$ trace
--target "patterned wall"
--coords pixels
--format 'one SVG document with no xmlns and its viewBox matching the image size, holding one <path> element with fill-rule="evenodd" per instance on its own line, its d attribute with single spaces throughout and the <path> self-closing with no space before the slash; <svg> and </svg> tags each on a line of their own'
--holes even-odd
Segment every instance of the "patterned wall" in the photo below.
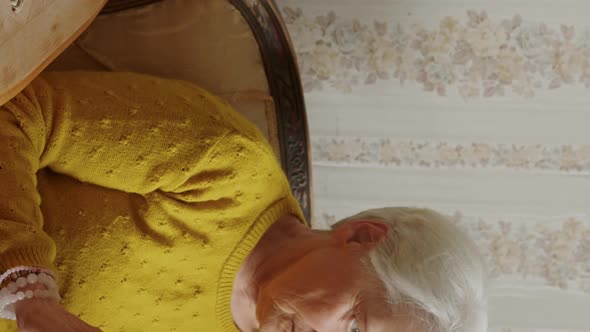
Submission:
<svg viewBox="0 0 590 332">
<path fill-rule="evenodd" d="M 280 4 L 297 51 L 306 93 L 311 131 L 315 195 L 315 224 L 322 228 L 345 216 L 366 208 L 390 205 L 429 206 L 447 214 L 475 238 L 489 263 L 492 280 L 490 294 L 491 330 L 505 332 L 590 331 L 590 109 L 590 25 L 585 14 L 590 8 L 590 2 L 579 0 L 557 1 L 541 0 L 499 1 L 467 0 L 367 0 L 362 2 L 350 0 L 280 0 Z"/>
</svg>

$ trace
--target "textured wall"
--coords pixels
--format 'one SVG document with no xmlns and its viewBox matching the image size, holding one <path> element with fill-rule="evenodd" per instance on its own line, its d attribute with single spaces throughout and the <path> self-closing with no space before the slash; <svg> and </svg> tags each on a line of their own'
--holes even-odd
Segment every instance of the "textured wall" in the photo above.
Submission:
<svg viewBox="0 0 590 332">
<path fill-rule="evenodd" d="M 390 205 L 429 206 L 449 215 L 475 238 L 488 260 L 492 277 L 490 309 L 492 330 L 505 332 L 590 331 L 590 29 L 586 13 L 590 10 L 590 2 L 533 0 L 508 1 L 426 0 L 279 0 L 297 51 L 306 93 L 311 132 L 317 226 L 322 227 L 361 209 Z"/>
</svg>

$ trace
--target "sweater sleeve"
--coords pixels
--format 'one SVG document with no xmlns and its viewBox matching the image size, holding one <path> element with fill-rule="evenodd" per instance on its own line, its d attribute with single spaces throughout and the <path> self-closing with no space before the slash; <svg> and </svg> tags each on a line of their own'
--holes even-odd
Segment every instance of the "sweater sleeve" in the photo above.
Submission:
<svg viewBox="0 0 590 332">
<path fill-rule="evenodd" d="M 192 84 L 137 74 L 112 73 L 69 72 L 65 73 L 47 73 L 36 79 L 22 92 L 0 108 L 0 273 L 16 266 L 31 266 L 54 269 L 55 244 L 43 230 L 43 219 L 40 208 L 40 196 L 36 187 L 36 171 L 45 167 L 85 182 L 144 196 L 168 216 L 172 216 L 179 211 L 179 201 L 194 213 L 211 213 L 236 205 L 236 197 L 247 197 L 255 202 L 272 181 L 278 181 L 281 194 L 289 189 L 277 163 L 270 157 L 272 150 L 253 126 L 235 114 L 227 104 Z M 253 202 L 229 211 L 257 213 Z M 241 167 L 249 173 L 245 175 L 236 176 L 236 169 Z"/>
</svg>

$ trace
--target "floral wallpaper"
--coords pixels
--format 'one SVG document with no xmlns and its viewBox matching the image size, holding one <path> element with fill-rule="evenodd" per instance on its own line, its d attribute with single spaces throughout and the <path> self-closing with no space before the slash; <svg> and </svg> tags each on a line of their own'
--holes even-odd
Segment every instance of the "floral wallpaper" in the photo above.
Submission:
<svg viewBox="0 0 590 332">
<path fill-rule="evenodd" d="M 580 303 L 590 304 L 590 206 L 585 209 L 582 197 L 590 197 L 590 134 L 582 124 L 590 119 L 590 25 L 578 12 L 589 8 L 586 1 L 568 0 L 558 6 L 551 2 L 497 0 L 493 2 L 406 0 L 388 2 L 367 0 L 362 10 L 351 0 L 284 0 L 282 11 L 298 57 L 311 126 L 310 140 L 314 179 L 315 223 L 327 227 L 342 218 L 379 202 L 436 208 L 446 214 L 474 239 L 487 260 L 492 284 L 490 332 L 590 331 L 587 316 L 579 311 Z M 507 191 L 517 198 L 515 202 L 505 199 Z M 513 303 L 520 303 L 524 308 L 514 311 Z M 564 199 L 551 199 L 558 193 L 565 195 Z M 448 193 L 450 182 L 456 192 Z M 559 312 L 568 312 L 567 321 Z M 414 186 L 405 192 L 403 185 Z"/>
<path fill-rule="evenodd" d="M 343 92 L 351 92 L 357 85 L 368 85 L 384 80 L 397 80 L 403 84 L 419 84 L 424 90 L 444 96 L 453 91 L 466 99 L 484 97 L 497 97 L 512 94 L 529 98 L 542 91 L 556 89 L 569 85 L 590 86 L 590 28 L 578 29 L 574 26 L 565 24 L 554 27 L 541 22 L 533 23 L 517 14 L 510 19 L 491 19 L 486 12 L 467 11 L 465 17 L 447 17 L 441 20 L 436 29 L 429 29 L 419 24 L 408 26 L 391 21 L 375 20 L 371 22 L 343 18 L 331 12 L 315 16 L 305 15 L 300 8 L 284 7 L 283 13 L 295 45 L 306 91 L 320 91 L 326 88 L 333 88 Z"/>
<path fill-rule="evenodd" d="M 324 164 L 343 165 L 408 166 L 437 168 L 442 167 L 499 168 L 518 170 L 530 170 L 563 171 L 573 173 L 590 172 L 590 145 L 558 145 L 554 146 L 537 144 L 532 145 L 481 143 L 482 142 L 460 143 L 425 141 L 397 141 L 387 138 L 345 137 L 328 137 L 324 136 L 311 138 L 313 161 Z"/>
</svg>

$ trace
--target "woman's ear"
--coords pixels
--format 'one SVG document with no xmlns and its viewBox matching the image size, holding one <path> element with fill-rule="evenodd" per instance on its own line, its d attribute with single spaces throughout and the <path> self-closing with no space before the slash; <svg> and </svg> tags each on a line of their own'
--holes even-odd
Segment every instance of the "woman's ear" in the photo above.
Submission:
<svg viewBox="0 0 590 332">
<path fill-rule="evenodd" d="M 334 238 L 341 244 L 357 243 L 368 248 L 372 248 L 386 238 L 390 227 L 388 224 L 375 220 L 353 220 L 345 223 L 334 229 Z"/>
</svg>

